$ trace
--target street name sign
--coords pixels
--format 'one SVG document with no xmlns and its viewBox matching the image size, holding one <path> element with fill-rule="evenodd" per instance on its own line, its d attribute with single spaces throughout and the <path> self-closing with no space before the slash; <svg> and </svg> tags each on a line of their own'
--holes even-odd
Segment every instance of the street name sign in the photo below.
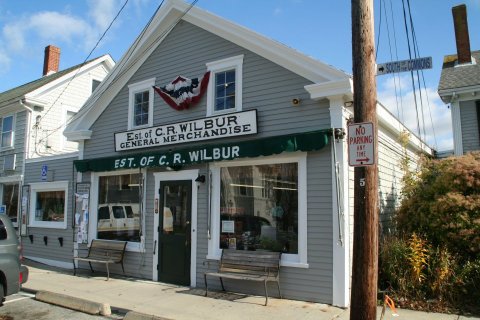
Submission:
<svg viewBox="0 0 480 320">
<path fill-rule="evenodd" d="M 375 147 L 374 143 L 375 139 L 374 134 L 374 128 L 373 123 L 369 122 L 365 122 L 363 123 L 353 123 L 348 125 L 348 143 L 349 165 L 352 166 L 369 166 L 375 164 L 375 159 L 374 155 Z"/>
<path fill-rule="evenodd" d="M 404 72 L 425 69 L 430 69 L 433 67 L 432 62 L 432 57 L 425 57 L 421 58 L 407 60 L 395 61 L 381 64 L 377 64 L 377 75 L 382 75 L 386 74 Z"/>
</svg>

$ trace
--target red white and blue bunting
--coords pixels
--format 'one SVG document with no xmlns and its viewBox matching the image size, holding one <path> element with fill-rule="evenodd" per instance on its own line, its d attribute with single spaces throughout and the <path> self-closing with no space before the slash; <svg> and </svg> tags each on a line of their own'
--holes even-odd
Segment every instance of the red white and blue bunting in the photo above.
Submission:
<svg viewBox="0 0 480 320">
<path fill-rule="evenodd" d="M 169 106 L 178 111 L 188 109 L 192 105 L 198 103 L 206 90 L 208 85 L 210 74 L 210 70 L 203 75 L 201 81 L 197 78 L 191 79 L 181 76 L 179 76 L 163 87 L 153 86 L 154 90 L 160 95 Z"/>
</svg>

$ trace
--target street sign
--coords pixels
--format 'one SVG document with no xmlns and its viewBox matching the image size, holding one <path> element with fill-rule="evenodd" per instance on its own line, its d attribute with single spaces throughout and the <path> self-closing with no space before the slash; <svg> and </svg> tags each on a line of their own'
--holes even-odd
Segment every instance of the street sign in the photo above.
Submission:
<svg viewBox="0 0 480 320">
<path fill-rule="evenodd" d="M 375 164 L 375 159 L 374 154 L 375 148 L 374 143 L 375 139 L 374 134 L 374 128 L 373 123 L 369 122 L 365 122 L 363 123 L 353 123 L 348 125 L 348 141 L 349 163 L 350 166 L 367 166 Z"/>
<path fill-rule="evenodd" d="M 432 57 L 425 57 L 421 58 L 413 59 L 409 60 L 395 61 L 381 64 L 377 64 L 377 75 L 381 75 L 393 73 L 404 72 L 416 70 L 426 69 L 430 69 L 433 67 L 432 62 Z"/>
<path fill-rule="evenodd" d="M 6 205 L 0 205 L 0 214 L 6 214 Z"/>
</svg>

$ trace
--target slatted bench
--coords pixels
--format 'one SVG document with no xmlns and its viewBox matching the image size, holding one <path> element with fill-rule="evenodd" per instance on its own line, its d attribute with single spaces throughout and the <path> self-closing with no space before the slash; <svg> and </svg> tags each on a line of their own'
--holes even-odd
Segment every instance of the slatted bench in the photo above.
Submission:
<svg viewBox="0 0 480 320">
<path fill-rule="evenodd" d="M 109 241 L 94 239 L 88 249 L 88 254 L 84 257 L 80 257 L 78 256 L 73 258 L 74 271 L 74 275 L 76 275 L 76 270 L 75 261 L 85 261 L 89 263 L 90 268 L 93 273 L 94 271 L 91 263 L 102 263 L 106 265 L 107 273 L 107 280 L 109 280 L 109 264 L 115 263 L 119 263 L 122 267 L 122 271 L 124 272 L 123 260 L 127 243 L 128 242 L 122 241 Z"/>
<path fill-rule="evenodd" d="M 204 273 L 205 288 L 206 286 L 205 296 L 208 296 L 208 291 L 207 276 L 220 278 L 220 280 L 223 291 L 225 291 L 223 280 L 225 278 L 240 280 L 245 280 L 263 282 L 265 293 L 265 306 L 267 305 L 268 299 L 267 282 L 276 282 L 280 298 L 282 298 L 280 288 L 279 277 L 281 253 L 277 252 L 255 251 L 249 251 L 229 249 L 223 249 L 221 259 L 219 263 L 219 267 L 217 272 L 208 272 Z"/>
</svg>

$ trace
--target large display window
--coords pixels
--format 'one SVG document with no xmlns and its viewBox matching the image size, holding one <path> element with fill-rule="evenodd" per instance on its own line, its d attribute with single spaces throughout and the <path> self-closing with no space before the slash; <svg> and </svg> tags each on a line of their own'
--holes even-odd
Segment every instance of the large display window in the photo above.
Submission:
<svg viewBox="0 0 480 320">
<path fill-rule="evenodd" d="M 221 182 L 220 199 L 220 248 L 230 248 L 242 250 L 263 250 L 298 254 L 298 163 L 282 163 L 275 164 L 252 165 L 233 167 L 225 167 L 220 169 Z"/>
<path fill-rule="evenodd" d="M 133 242 L 140 242 L 140 231 L 141 225 L 140 220 L 140 205 L 141 201 L 140 194 L 142 175 L 138 173 L 129 173 L 125 174 L 98 176 L 98 201 L 96 222 L 97 236 L 98 239 L 118 240 Z"/>
<path fill-rule="evenodd" d="M 260 160 L 243 160 L 212 164 L 212 198 L 211 222 L 212 238 L 209 242 L 209 251 L 208 258 L 217 259 L 221 256 L 221 249 L 250 250 L 258 250 L 282 252 L 282 266 L 308 267 L 307 260 L 307 252 L 306 221 L 307 217 L 306 176 L 306 154 L 302 153 L 273 157 L 266 157 Z"/>
</svg>

